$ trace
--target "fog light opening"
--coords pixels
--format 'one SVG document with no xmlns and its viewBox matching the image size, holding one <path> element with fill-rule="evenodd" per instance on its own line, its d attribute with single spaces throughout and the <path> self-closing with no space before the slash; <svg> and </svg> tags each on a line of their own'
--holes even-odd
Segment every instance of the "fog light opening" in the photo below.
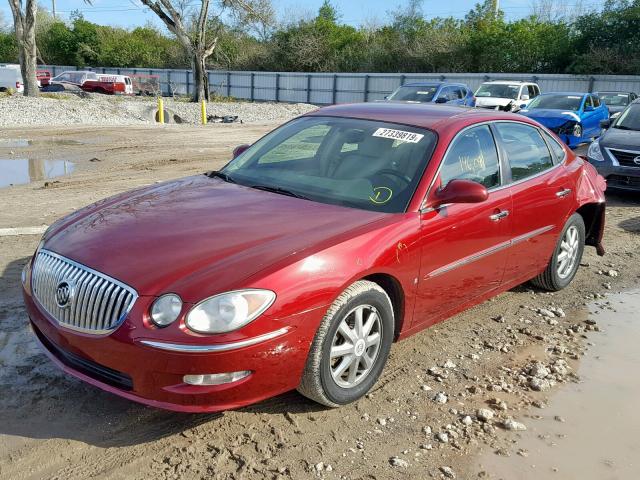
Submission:
<svg viewBox="0 0 640 480">
<path fill-rule="evenodd" d="M 249 376 L 253 372 L 249 371 L 239 371 L 235 372 L 230 372 L 214 374 L 184 375 L 183 379 L 184 383 L 192 385 L 200 385 L 205 386 L 226 384 L 238 381 Z"/>
</svg>

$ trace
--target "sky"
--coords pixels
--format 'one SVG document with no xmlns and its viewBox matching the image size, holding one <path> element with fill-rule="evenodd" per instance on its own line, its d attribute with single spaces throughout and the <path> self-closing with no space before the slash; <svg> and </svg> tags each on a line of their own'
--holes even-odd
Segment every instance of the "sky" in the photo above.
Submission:
<svg viewBox="0 0 640 480">
<path fill-rule="evenodd" d="M 100 24 L 125 27 L 133 27 L 143 25 L 149 22 L 160 26 L 160 20 L 137 0 L 93 0 L 91 5 L 87 5 L 81 0 L 56 0 L 56 7 L 60 17 L 67 18 L 72 10 L 80 9 L 87 20 Z M 366 24 L 383 24 L 389 19 L 388 13 L 406 5 L 406 0 L 332 0 L 332 4 L 338 8 L 343 22 L 355 26 Z M 450 16 L 461 18 L 480 0 L 424 0 L 423 9 L 425 17 Z M 314 16 L 323 0 L 307 0 L 303 1 L 285 0 L 272 0 L 281 21 L 294 20 L 306 15 Z M 499 0 L 500 6 L 508 19 L 515 19 L 527 16 L 531 13 L 534 0 Z M 580 4 L 588 8 L 599 7 L 605 0 L 557 0 L 568 4 L 571 8 Z M 11 14 L 7 0 L 0 0 L 0 9 L 3 13 L 6 22 L 10 22 Z M 52 0 L 39 0 L 42 6 L 51 11 Z M 192 3 L 200 3 L 196 0 Z"/>
</svg>

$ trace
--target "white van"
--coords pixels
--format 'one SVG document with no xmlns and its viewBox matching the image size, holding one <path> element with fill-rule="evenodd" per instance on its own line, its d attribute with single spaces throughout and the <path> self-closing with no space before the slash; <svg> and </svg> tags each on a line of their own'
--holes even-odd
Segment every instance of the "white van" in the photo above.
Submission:
<svg viewBox="0 0 640 480">
<path fill-rule="evenodd" d="M 19 93 L 24 93 L 24 86 L 20 66 L 15 64 L 0 64 L 0 92 L 4 92 L 11 89 Z"/>
</svg>

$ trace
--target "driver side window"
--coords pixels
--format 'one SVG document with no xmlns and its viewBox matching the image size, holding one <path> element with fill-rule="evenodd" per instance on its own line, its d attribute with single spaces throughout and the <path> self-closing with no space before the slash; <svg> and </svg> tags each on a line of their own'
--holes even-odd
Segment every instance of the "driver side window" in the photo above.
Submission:
<svg viewBox="0 0 640 480">
<path fill-rule="evenodd" d="M 484 125 L 468 129 L 455 138 L 443 162 L 440 173 L 441 188 L 445 187 L 452 179 L 463 179 L 477 182 L 489 189 L 500 185 L 500 173 L 499 160 L 494 139 L 489 126 Z"/>
</svg>

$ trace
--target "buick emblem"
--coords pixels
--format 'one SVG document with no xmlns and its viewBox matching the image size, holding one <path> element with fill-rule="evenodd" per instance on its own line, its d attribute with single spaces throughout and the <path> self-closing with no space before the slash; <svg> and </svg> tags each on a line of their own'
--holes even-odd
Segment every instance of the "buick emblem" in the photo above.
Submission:
<svg viewBox="0 0 640 480">
<path fill-rule="evenodd" d="M 640 156 L 638 156 L 633 159 L 633 160 L 636 165 L 640 165 Z"/>
<path fill-rule="evenodd" d="M 58 307 L 63 309 L 70 306 L 74 291 L 73 285 L 67 281 L 62 281 L 56 286 L 55 296 L 55 300 Z"/>
</svg>

